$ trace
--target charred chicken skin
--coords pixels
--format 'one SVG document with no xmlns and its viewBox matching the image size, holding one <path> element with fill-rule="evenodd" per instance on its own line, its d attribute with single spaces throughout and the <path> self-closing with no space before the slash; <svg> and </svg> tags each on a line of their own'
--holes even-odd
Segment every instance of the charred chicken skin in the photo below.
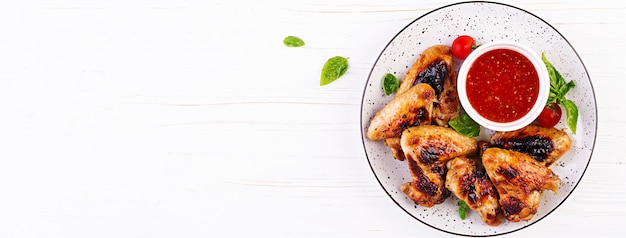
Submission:
<svg viewBox="0 0 626 238">
<path fill-rule="evenodd" d="M 449 162 L 449 169 L 446 176 L 445 186 L 449 190 L 457 197 L 462 200 L 473 210 L 477 212 L 485 223 L 492 226 L 496 226 L 500 224 L 503 218 L 500 205 L 498 200 L 499 196 L 494 186 L 483 168 L 477 168 L 476 160 L 463 156 L 461 156 L 454 159 Z"/>
<path fill-rule="evenodd" d="M 499 201 L 506 219 L 513 222 L 524 221 L 528 221 L 536 214 L 541 194 L 543 190 L 551 190 L 556 194 L 561 182 L 557 175 L 552 172 L 549 168 L 526 154 L 510 150 L 495 148 L 490 148 L 483 151 L 482 160 L 485 169 L 489 177 L 493 183 L 499 194 Z"/>
<path fill-rule="evenodd" d="M 447 172 L 446 163 L 451 159 L 460 156 L 475 153 L 477 149 L 477 145 L 474 139 L 462 135 L 450 128 L 428 125 L 407 128 L 402 134 L 400 142 L 402 150 L 406 159 L 412 176 L 412 181 L 404 184 L 401 189 L 405 194 L 417 204 L 426 207 L 431 207 L 444 201 L 451 194 L 445 187 L 445 177 Z"/>
<path fill-rule="evenodd" d="M 530 125 L 518 130 L 509 132 L 497 132 L 492 135 L 490 139 L 490 147 L 495 147 L 509 149 L 529 155 L 536 160 L 546 166 L 550 166 L 564 154 L 568 151 L 571 146 L 571 141 L 566 132 L 553 128 L 547 128 L 535 125 Z"/>
<path fill-rule="evenodd" d="M 445 178 L 447 171 L 446 164 L 445 162 L 437 161 L 429 165 L 423 165 L 412 159 L 407 159 L 408 166 L 412 177 L 412 181 L 406 183 L 401 186 L 401 190 L 416 204 L 426 207 L 431 207 L 437 204 L 443 203 L 450 195 L 450 191 L 445 188 Z"/>
</svg>

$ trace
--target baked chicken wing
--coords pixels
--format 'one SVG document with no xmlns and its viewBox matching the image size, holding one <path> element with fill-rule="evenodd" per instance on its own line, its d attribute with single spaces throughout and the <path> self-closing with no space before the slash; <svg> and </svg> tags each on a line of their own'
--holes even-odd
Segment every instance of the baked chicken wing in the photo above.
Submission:
<svg viewBox="0 0 626 238">
<path fill-rule="evenodd" d="M 401 189 L 407 196 L 417 204 L 426 207 L 431 207 L 444 201 L 451 194 L 445 187 L 445 178 L 447 170 L 446 165 L 447 161 L 458 156 L 470 154 L 476 152 L 477 147 L 476 142 L 473 138 L 464 136 L 452 129 L 438 126 L 426 125 L 421 126 L 411 127 L 403 131 L 400 142 L 401 147 L 408 164 L 412 177 L 412 181 L 404 184 Z"/>
<path fill-rule="evenodd" d="M 437 161 L 446 162 L 451 159 L 460 156 L 474 153 L 477 149 L 477 143 L 475 139 L 465 136 L 450 128 L 431 125 L 425 125 L 407 128 L 402 134 L 401 141 L 401 146 L 404 152 L 406 158 L 413 159 L 419 163 L 428 165 Z"/>
<path fill-rule="evenodd" d="M 457 78 L 452 55 L 450 48 L 444 45 L 435 45 L 425 50 L 414 63 L 407 73 L 398 90 L 398 94 L 406 91 L 416 84 L 423 83 L 429 84 L 435 91 L 437 101 L 434 106 L 433 117 L 434 124 L 446 127 L 448 126 L 448 121 L 458 116 L 460 109 L 460 103 L 457 90 Z"/>
<path fill-rule="evenodd" d="M 411 126 L 425 124 L 430 124 L 434 101 L 436 100 L 433 88 L 427 84 L 418 84 L 391 100 L 388 104 L 374 115 L 367 130 L 367 137 L 373 141 L 377 141 L 389 138 L 397 138 L 401 136 L 403 130 Z"/>
<path fill-rule="evenodd" d="M 476 160 L 463 156 L 453 159 L 448 163 L 449 167 L 446 177 L 445 186 L 449 190 L 457 197 L 462 200 L 473 210 L 477 212 L 485 223 L 492 226 L 496 226 L 500 224 L 502 220 L 502 213 L 498 198 L 499 198 L 497 191 L 483 168 L 477 168 Z"/>
<path fill-rule="evenodd" d="M 557 175 L 555 174 L 547 167 L 526 154 L 510 150 L 495 148 L 490 148 L 483 151 L 482 160 L 485 169 L 489 177 L 493 183 L 499 194 L 499 201 L 505 216 L 507 220 L 514 222 L 530 220 L 536 214 L 540 199 L 541 194 L 543 190 L 551 190 L 556 194 L 561 182 Z"/>
<path fill-rule="evenodd" d="M 418 84 L 423 83 L 430 85 L 434 89 L 435 95 L 435 100 L 431 114 L 433 123 L 444 127 L 448 127 L 448 121 L 458 116 L 460 109 L 460 103 L 458 97 L 456 82 L 456 74 L 452 54 L 448 46 L 440 45 L 436 45 L 425 50 L 418 58 L 406 74 L 396 94 L 400 95 Z M 385 144 L 391 148 L 393 157 L 399 160 L 404 160 L 403 153 L 399 144 L 399 138 L 389 138 L 385 140 Z M 426 125 L 431 123 L 422 122 L 421 125 Z"/>
<path fill-rule="evenodd" d="M 515 131 L 507 132 L 497 132 L 492 135 L 490 139 L 490 146 L 495 147 L 514 150 L 528 155 L 546 166 L 550 166 L 564 154 L 568 151 L 571 145 L 571 141 L 566 132 L 553 128 L 547 128 L 536 125 L 530 125 Z"/>
</svg>

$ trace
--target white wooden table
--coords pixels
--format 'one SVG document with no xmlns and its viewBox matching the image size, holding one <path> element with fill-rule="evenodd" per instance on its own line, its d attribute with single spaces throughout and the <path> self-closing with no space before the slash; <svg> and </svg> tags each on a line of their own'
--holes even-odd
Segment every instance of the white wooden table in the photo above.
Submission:
<svg viewBox="0 0 626 238">
<path fill-rule="evenodd" d="M 342 0 L 265 2 L 237 0 L 207 1 L 183 0 L 47 1 L 0 1 L 0 107 L 5 115 L 0 118 L 0 237 L 409 237 L 453 237 L 433 229 L 408 216 L 386 195 L 370 170 L 361 142 L 359 121 L 362 90 L 375 59 L 386 44 L 402 28 L 420 15 L 454 1 L 368 1 Z M 626 109 L 623 98 L 626 88 L 623 65 L 626 48 L 626 4 L 622 1 L 511 1 L 507 3 L 532 12 L 557 28 L 576 49 L 591 75 L 598 104 L 598 130 L 595 151 L 582 182 L 564 204 L 539 223 L 505 237 L 532 237 L 554 235 L 561 237 L 619 237 L 626 231 Z M 335 55 L 350 56 L 350 67 L 346 75 L 328 86 L 319 87 L 319 72 L 325 60 Z M 281 43 L 286 35 L 296 35 L 306 40 L 306 47 L 288 48 Z"/>
</svg>

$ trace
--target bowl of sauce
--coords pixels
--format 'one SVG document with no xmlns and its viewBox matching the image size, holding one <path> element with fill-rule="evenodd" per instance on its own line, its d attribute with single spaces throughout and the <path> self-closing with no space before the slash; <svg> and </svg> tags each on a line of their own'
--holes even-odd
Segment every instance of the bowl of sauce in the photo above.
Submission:
<svg viewBox="0 0 626 238">
<path fill-rule="evenodd" d="M 550 88 L 550 81 L 546 67 L 538 54 L 527 46 L 514 42 L 500 41 L 483 44 L 471 53 L 462 64 L 459 72 L 457 84 L 460 101 L 466 113 L 479 124 L 489 129 L 497 131 L 510 131 L 519 129 L 530 124 L 539 116 L 547 101 Z"/>
</svg>

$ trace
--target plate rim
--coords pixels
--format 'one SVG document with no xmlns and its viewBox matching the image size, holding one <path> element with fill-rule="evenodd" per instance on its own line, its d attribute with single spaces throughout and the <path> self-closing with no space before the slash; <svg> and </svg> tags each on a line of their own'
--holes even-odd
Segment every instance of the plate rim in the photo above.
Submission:
<svg viewBox="0 0 626 238">
<path fill-rule="evenodd" d="M 489 1 L 462 1 L 441 6 L 425 13 L 416 18 L 400 29 L 388 42 L 377 57 L 371 68 L 364 86 L 361 98 L 359 130 L 361 135 L 361 140 L 366 159 L 371 171 L 379 185 L 391 200 L 403 211 L 416 220 L 427 226 L 446 233 L 456 235 L 470 237 L 489 237 L 505 235 L 518 231 L 531 226 L 537 223 L 551 214 L 555 211 L 573 194 L 577 187 L 583 179 L 595 151 L 595 147 L 597 138 L 598 120 L 598 116 L 597 99 L 595 93 L 595 89 L 588 70 L 579 54 L 573 46 L 565 36 L 553 26 L 545 20 L 529 11 L 513 5 L 505 3 Z M 580 62 L 588 79 L 591 90 L 591 94 L 593 97 L 595 122 L 593 140 L 591 144 L 591 151 L 585 167 L 582 171 L 580 179 L 576 181 L 570 192 L 552 209 L 545 214 L 545 216 L 539 218 L 535 221 L 524 226 L 505 232 L 496 234 L 480 235 L 463 234 L 445 230 L 427 223 L 412 214 L 408 211 L 396 201 L 382 183 L 375 171 L 367 152 L 367 148 L 365 142 L 363 110 L 365 102 L 365 95 L 373 72 L 376 65 L 384 53 L 392 43 L 399 35 L 416 22 L 428 15 L 446 8 L 458 5 L 469 4 L 475 4 L 481 3 L 498 5 L 515 9 L 530 15 L 543 22 L 560 36 L 570 47 Z"/>
</svg>

